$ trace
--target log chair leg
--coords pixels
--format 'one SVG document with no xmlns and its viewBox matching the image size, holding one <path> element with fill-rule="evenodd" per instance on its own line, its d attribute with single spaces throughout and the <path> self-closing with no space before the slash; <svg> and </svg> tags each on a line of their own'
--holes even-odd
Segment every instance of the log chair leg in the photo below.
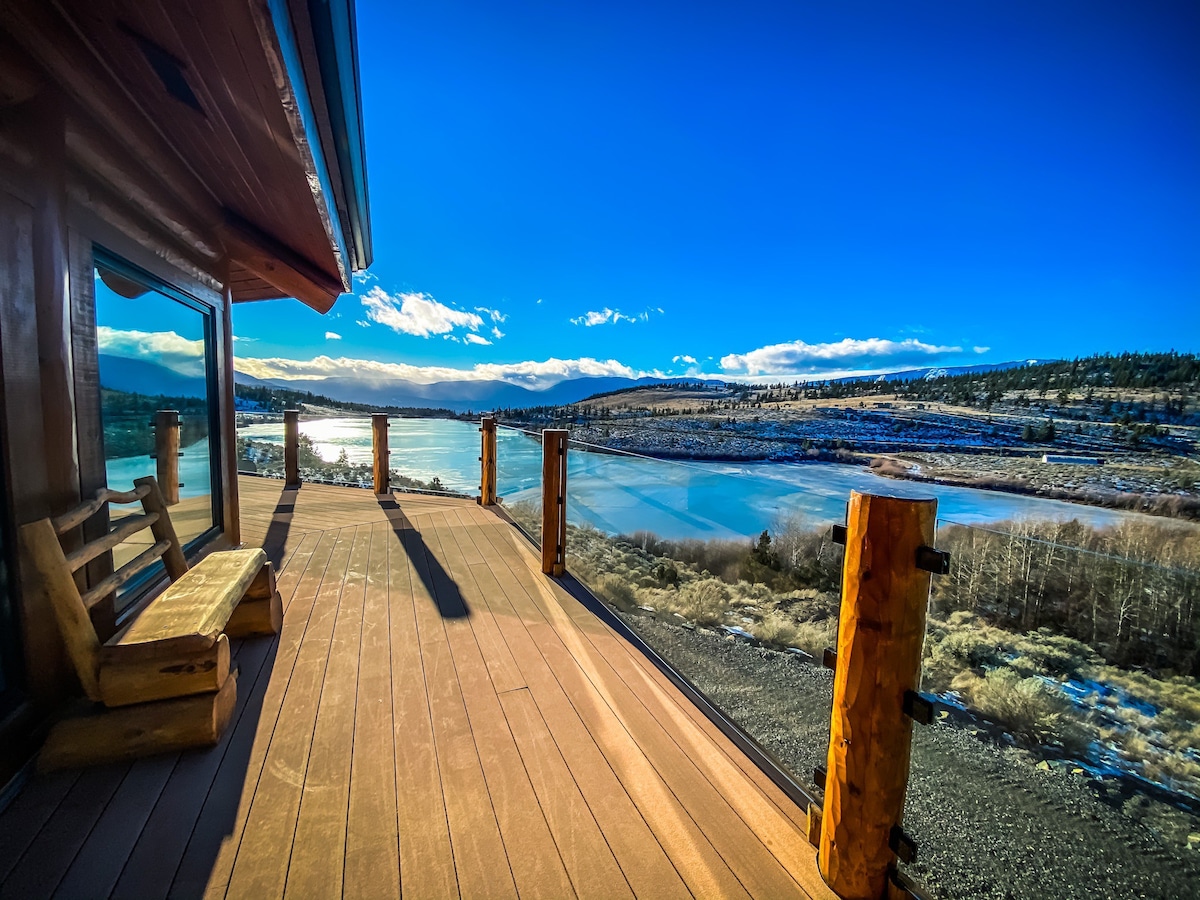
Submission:
<svg viewBox="0 0 1200 900">
<path fill-rule="evenodd" d="M 93 708 L 83 714 L 63 719 L 52 728 L 38 759 L 38 767 L 41 772 L 130 760 L 154 754 L 179 751 L 216 744 L 230 721 L 236 701 L 236 674 L 231 673 L 219 692 L 147 703 L 113 709 Z"/>
<path fill-rule="evenodd" d="M 275 577 L 272 564 L 269 560 L 263 566 L 248 589 L 245 596 L 235 608 L 225 628 L 225 633 L 230 637 L 252 637 L 278 634 L 282 626 L 283 614 L 281 597 L 276 587 Z"/>
<path fill-rule="evenodd" d="M 117 707 L 194 694 L 212 693 L 220 690 L 230 673 L 231 655 L 227 635 L 221 634 L 211 649 L 200 653 L 153 658 L 124 663 L 113 661 L 101 666 L 99 680 L 102 702 L 109 707 Z"/>
</svg>

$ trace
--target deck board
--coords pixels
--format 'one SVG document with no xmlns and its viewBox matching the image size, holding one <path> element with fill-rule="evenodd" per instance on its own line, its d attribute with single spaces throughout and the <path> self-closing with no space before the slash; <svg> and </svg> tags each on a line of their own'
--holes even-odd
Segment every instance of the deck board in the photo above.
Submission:
<svg viewBox="0 0 1200 900">
<path fill-rule="evenodd" d="M 275 560 L 286 612 L 279 638 L 235 642 L 240 694 L 231 725 L 217 748 L 83 772 L 36 777 L 0 816 L 0 896 L 241 897 L 732 897 L 831 896 L 819 878 L 799 810 L 645 658 L 540 569 L 533 547 L 502 517 L 469 501 L 420 494 L 378 498 L 366 490 L 309 485 L 293 490 L 267 478 L 240 478 L 243 538 Z"/>
<path fill-rule="evenodd" d="M 391 678 L 387 526 L 378 522 L 371 527 L 371 540 L 364 599 L 347 820 L 343 892 L 346 897 L 397 896 L 400 884 L 400 866 L 394 762 L 395 756 Z"/>
</svg>

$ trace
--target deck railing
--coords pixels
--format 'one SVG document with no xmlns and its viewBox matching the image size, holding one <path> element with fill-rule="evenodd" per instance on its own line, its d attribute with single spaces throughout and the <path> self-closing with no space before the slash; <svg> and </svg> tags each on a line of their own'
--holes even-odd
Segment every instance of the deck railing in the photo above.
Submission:
<svg viewBox="0 0 1200 900">
<path fill-rule="evenodd" d="M 905 696 L 917 690 L 930 574 L 921 570 L 918 549 L 932 544 L 936 503 L 854 495 L 849 532 L 851 568 L 846 577 L 846 592 L 854 601 L 842 602 L 838 664 L 832 695 L 834 741 L 811 741 L 810 752 L 824 764 L 811 767 L 833 773 L 824 783 L 824 817 L 821 813 L 820 790 L 809 788 L 800 799 L 810 801 L 814 825 L 809 834 L 818 843 L 822 874 L 833 889 L 842 897 L 880 897 L 893 874 L 907 781 L 909 724 Z M 777 607 L 759 617 L 768 627 L 752 631 L 730 624 L 722 608 L 733 600 L 704 568 L 668 571 L 661 561 L 649 577 L 634 574 L 638 549 L 581 524 L 568 528 L 572 515 L 566 472 L 575 467 L 585 496 L 607 478 L 588 471 L 591 466 L 628 463 L 675 470 L 677 466 L 585 446 L 570 451 L 565 430 L 548 430 L 541 433 L 542 469 L 540 535 L 543 572 L 554 575 L 570 573 L 625 614 L 625 621 L 664 648 L 668 663 L 701 683 L 701 689 L 735 674 L 752 681 L 758 674 L 708 671 L 671 644 L 670 630 L 639 620 L 645 613 L 683 624 L 721 626 L 733 640 L 785 647 L 786 614 Z M 680 603 L 661 596 L 658 610 L 641 603 L 628 582 L 640 583 L 656 579 L 663 595 L 675 590 L 684 595 Z M 769 573 L 776 563 L 769 537 L 756 546 L 757 564 Z M 530 522 L 529 509 L 517 508 L 517 521 Z M 759 590 L 758 605 L 767 606 L 771 592 Z M 608 489 L 616 494 L 622 486 L 608 481 Z M 787 723 L 777 718 L 771 725 L 787 729 Z M 574 539 L 587 548 L 581 551 L 569 545 Z M 642 560 L 656 558 L 643 547 Z M 835 549 L 831 540 L 824 549 L 832 556 Z M 685 499 L 679 515 L 688 516 Z"/>
<path fill-rule="evenodd" d="M 975 865 L 959 831 L 989 845 L 987 863 L 998 876 L 1021 864 L 1003 781 L 1036 798 L 1038 840 L 1059 862 L 1031 880 L 1033 892 L 1052 897 L 1055 882 L 1092 883 L 1103 859 L 1127 860 L 1133 872 L 1146 840 L 1109 821 L 1106 810 L 1135 796 L 1186 836 L 1200 810 L 1200 691 L 1195 679 L 1200 601 L 1200 558 L 1193 530 L 1144 517 L 1114 515 L 1108 527 L 1064 522 L 971 524 L 937 519 L 936 503 L 849 493 L 849 516 L 835 515 L 832 494 L 779 483 L 765 470 L 749 475 L 743 466 L 660 460 L 572 441 L 564 430 L 530 432 L 499 425 L 489 416 L 480 425 L 479 502 L 501 507 L 541 549 L 543 571 L 580 582 L 697 697 L 735 730 L 810 812 L 809 830 L 824 878 L 843 898 L 905 892 L 915 880 L 935 882 L 940 896 L 969 896 L 971 880 L 957 875 Z M 1187 860 L 1169 847 L 1158 856 L 1163 883 L 1187 883 Z M 376 429 L 374 456 L 386 448 L 386 432 Z"/>
</svg>

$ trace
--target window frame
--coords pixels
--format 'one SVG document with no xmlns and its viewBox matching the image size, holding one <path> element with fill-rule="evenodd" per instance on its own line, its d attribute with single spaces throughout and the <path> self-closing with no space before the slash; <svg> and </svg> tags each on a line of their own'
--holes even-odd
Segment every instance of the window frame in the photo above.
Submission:
<svg viewBox="0 0 1200 900">
<path fill-rule="evenodd" d="M 223 534 L 224 511 L 224 497 L 222 489 L 221 414 L 219 380 L 218 331 L 220 310 L 176 285 L 129 261 L 98 243 L 92 243 L 92 270 L 102 267 L 141 284 L 150 290 L 199 313 L 202 319 L 204 344 L 206 407 L 208 419 L 210 526 L 183 546 L 183 553 L 190 559 L 201 548 Z M 150 568 L 126 584 L 123 599 L 114 602 L 118 626 L 144 601 L 149 591 L 164 575 L 161 564 Z M 97 408 L 100 409 L 101 437 L 103 443 L 103 414 L 99 399 L 100 383 L 97 379 Z M 99 330 L 98 312 L 94 303 L 92 328 Z"/>
</svg>

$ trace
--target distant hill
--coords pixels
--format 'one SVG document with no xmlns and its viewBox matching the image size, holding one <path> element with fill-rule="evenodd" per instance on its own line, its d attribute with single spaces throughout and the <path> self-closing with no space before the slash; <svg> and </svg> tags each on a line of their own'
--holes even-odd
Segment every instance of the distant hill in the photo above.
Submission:
<svg viewBox="0 0 1200 900">
<path fill-rule="evenodd" d="M 187 376 L 165 366 L 144 360 L 133 359 L 105 354 L 99 354 L 99 366 L 101 386 L 110 390 L 147 395 L 159 395 L 175 397 L 204 397 L 206 393 L 204 378 L 199 376 Z"/>
<path fill-rule="evenodd" d="M 796 377 L 806 395 L 832 398 L 897 392 L 920 399 L 969 400 L 975 394 L 1011 390 L 1034 390 L 1106 386 L 1152 387 L 1194 382 L 1197 363 L 1194 354 L 1109 354 L 1068 361 L 1032 359 L 971 366 L 915 368 L 881 375 L 852 376 L 830 380 Z M 238 385 L 314 392 L 341 402 L 375 407 L 438 408 L 458 412 L 564 406 L 605 395 L 654 385 L 682 383 L 720 385 L 725 381 L 688 378 L 627 378 L 606 376 L 569 379 L 540 390 L 500 381 L 448 381 L 425 384 L 402 380 L 368 381 L 343 376 L 293 382 L 281 379 L 261 380 L 237 373 Z M 130 380 L 137 384 L 153 383 L 149 369 L 135 377 L 133 366 L 142 365 L 180 379 L 178 375 L 148 363 L 119 359 Z"/>
<path fill-rule="evenodd" d="M 983 364 L 970 366 L 930 367 L 914 369 L 868 376 L 851 376 L 837 380 L 841 382 L 850 382 L 867 380 L 877 382 L 927 380 L 964 375 L 975 375 L 1027 366 L 1040 365 L 1057 362 L 1057 360 L 1039 359 L 1030 359 L 988 364 Z"/>
<path fill-rule="evenodd" d="M 536 390 L 495 380 L 443 382 L 423 384 L 402 380 L 372 383 L 350 378 L 333 377 L 314 381 L 295 382 L 251 379 L 239 373 L 236 379 L 239 384 L 315 391 L 341 401 L 378 407 L 427 407 L 448 409 L 458 412 L 530 407 L 567 405 L 597 394 L 614 392 L 644 385 L 661 383 L 665 379 L 647 378 L 635 379 L 605 376 L 569 379 L 542 390 Z M 676 382 L 688 379 L 670 379 Z"/>
</svg>

